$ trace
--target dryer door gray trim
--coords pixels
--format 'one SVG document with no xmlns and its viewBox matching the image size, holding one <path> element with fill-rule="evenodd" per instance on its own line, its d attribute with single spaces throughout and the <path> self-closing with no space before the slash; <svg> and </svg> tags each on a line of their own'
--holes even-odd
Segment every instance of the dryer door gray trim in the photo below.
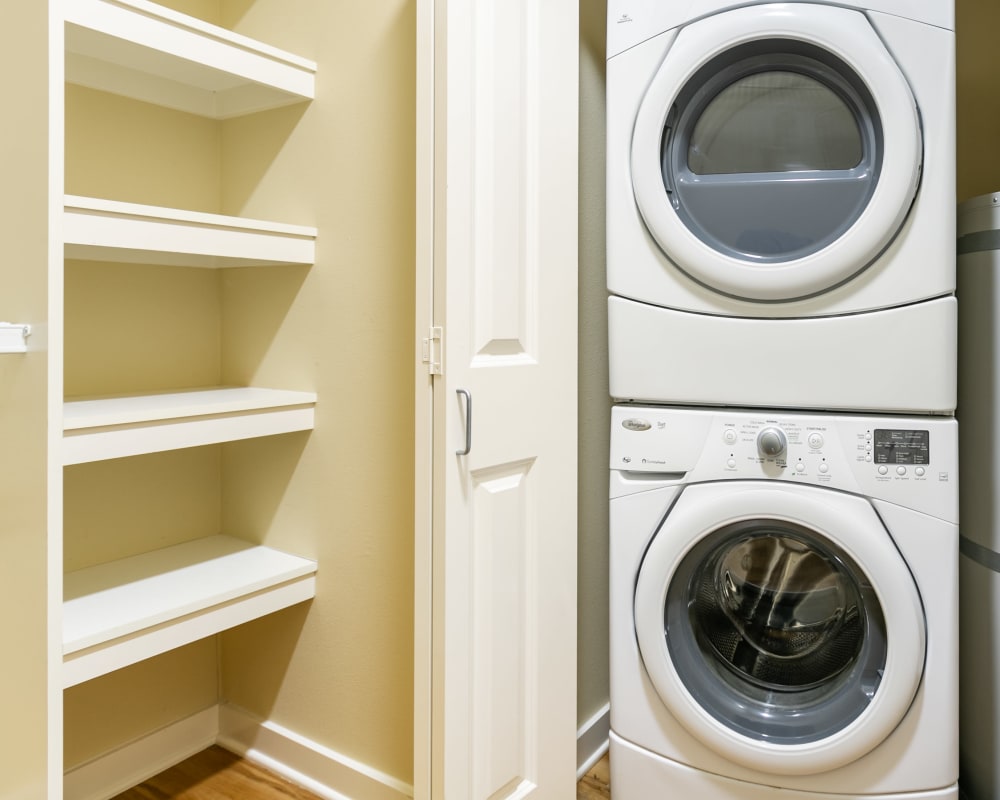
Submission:
<svg viewBox="0 0 1000 800">
<path fill-rule="evenodd" d="M 825 49 L 802 41 L 772 39 L 752 42 L 723 52 L 696 71 L 679 94 L 664 126 L 662 168 L 664 185 L 677 213 L 695 236 L 719 252 L 743 260 L 772 264 L 799 259 L 823 249 L 853 228 L 878 186 L 884 149 L 883 128 L 877 105 L 864 82 L 846 63 Z"/>
<path fill-rule="evenodd" d="M 896 236 L 909 213 L 920 181 L 923 145 L 919 112 L 905 76 L 864 13 L 831 5 L 803 2 L 754 5 L 708 16 L 683 27 L 668 44 L 637 108 L 630 146 L 630 176 L 635 203 L 644 224 L 669 261 L 691 279 L 720 294 L 762 302 L 785 302 L 830 291 L 874 264 Z M 731 143 L 721 149 L 727 153 L 706 171 L 701 156 L 690 159 L 691 143 L 700 148 L 706 130 L 724 129 Z M 732 157 L 738 149 L 729 131 L 758 138 L 757 151 L 773 147 L 780 157 L 773 159 L 760 152 L 748 162 Z M 815 122 L 818 109 L 836 119 L 829 127 L 831 141 L 845 139 L 821 154 L 809 142 L 818 136 L 827 148 L 825 124 Z M 781 137 L 790 137 L 795 145 L 786 147 Z M 743 115 L 743 101 L 752 123 Z"/>
</svg>

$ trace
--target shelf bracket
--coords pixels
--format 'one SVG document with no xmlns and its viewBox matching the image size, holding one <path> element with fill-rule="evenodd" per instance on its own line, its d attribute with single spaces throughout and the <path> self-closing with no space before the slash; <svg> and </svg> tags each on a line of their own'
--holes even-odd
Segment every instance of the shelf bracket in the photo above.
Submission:
<svg viewBox="0 0 1000 800">
<path fill-rule="evenodd" d="M 0 353 L 23 353 L 27 351 L 27 346 L 26 341 L 31 332 L 31 325 L 5 322 L 0 322 Z"/>
</svg>

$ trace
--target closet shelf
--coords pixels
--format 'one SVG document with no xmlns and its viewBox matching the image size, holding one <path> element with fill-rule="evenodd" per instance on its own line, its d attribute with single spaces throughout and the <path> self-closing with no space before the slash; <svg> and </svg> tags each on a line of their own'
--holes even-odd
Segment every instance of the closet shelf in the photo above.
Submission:
<svg viewBox="0 0 1000 800">
<path fill-rule="evenodd" d="M 226 536 L 217 535 L 68 573 L 64 579 L 63 630 L 63 687 L 71 686 L 315 597 L 316 562 Z"/>
<path fill-rule="evenodd" d="M 70 398 L 64 405 L 63 464 L 70 465 L 278 434 L 311 430 L 314 426 L 315 393 L 246 387 L 242 388 L 225 387 L 177 392 L 95 398 Z"/>
<path fill-rule="evenodd" d="M 315 92 L 315 63 L 145 0 L 74 0 L 65 4 L 66 81 L 207 117 L 223 119 L 313 99 Z"/>
<path fill-rule="evenodd" d="M 63 224 L 64 254 L 67 258 L 132 263 L 148 263 L 207 268 L 295 264 L 306 265 L 314 263 L 316 228 L 85 197 L 66 195 Z"/>
</svg>

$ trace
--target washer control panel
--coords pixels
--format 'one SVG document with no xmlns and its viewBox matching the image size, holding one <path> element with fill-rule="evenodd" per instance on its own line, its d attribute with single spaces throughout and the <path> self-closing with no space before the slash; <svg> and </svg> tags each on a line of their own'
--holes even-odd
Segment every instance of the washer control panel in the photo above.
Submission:
<svg viewBox="0 0 1000 800">
<path fill-rule="evenodd" d="M 743 410 L 718 410 L 616 405 L 612 411 L 611 468 L 627 472 L 658 473 L 683 483 L 727 479 L 764 479 L 808 483 L 879 498 L 947 518 L 957 518 L 957 422 L 948 418 L 918 417 L 884 417 Z"/>
</svg>

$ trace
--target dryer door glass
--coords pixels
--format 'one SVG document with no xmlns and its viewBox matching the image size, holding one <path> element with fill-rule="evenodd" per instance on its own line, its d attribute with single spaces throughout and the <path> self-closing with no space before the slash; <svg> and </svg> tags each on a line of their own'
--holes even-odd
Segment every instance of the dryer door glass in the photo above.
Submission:
<svg viewBox="0 0 1000 800">
<path fill-rule="evenodd" d="M 749 520 L 716 530 L 686 555 L 668 588 L 664 616 L 667 646 L 680 678 L 699 704 L 724 725 L 749 737 L 784 744 L 816 741 L 829 737 L 858 717 L 872 701 L 883 674 L 887 652 L 885 622 L 878 599 L 868 579 L 847 554 L 815 532 L 784 521 Z"/>
<path fill-rule="evenodd" d="M 801 42 L 759 41 L 733 49 L 711 60 L 690 79 L 679 94 L 663 129 L 662 179 L 678 216 L 692 233 L 716 251 L 743 261 L 765 265 L 799 259 L 821 250 L 850 230 L 865 210 L 878 184 L 883 152 L 882 128 L 877 106 L 865 85 L 844 62 L 820 48 Z"/>
<path fill-rule="evenodd" d="M 696 175 L 771 173 L 853 169 L 861 163 L 864 153 L 864 144 L 854 112 L 845 100 L 823 82 L 793 71 L 764 71 L 739 79 L 722 89 L 708 104 L 694 123 L 688 144 L 688 168 Z"/>
</svg>

